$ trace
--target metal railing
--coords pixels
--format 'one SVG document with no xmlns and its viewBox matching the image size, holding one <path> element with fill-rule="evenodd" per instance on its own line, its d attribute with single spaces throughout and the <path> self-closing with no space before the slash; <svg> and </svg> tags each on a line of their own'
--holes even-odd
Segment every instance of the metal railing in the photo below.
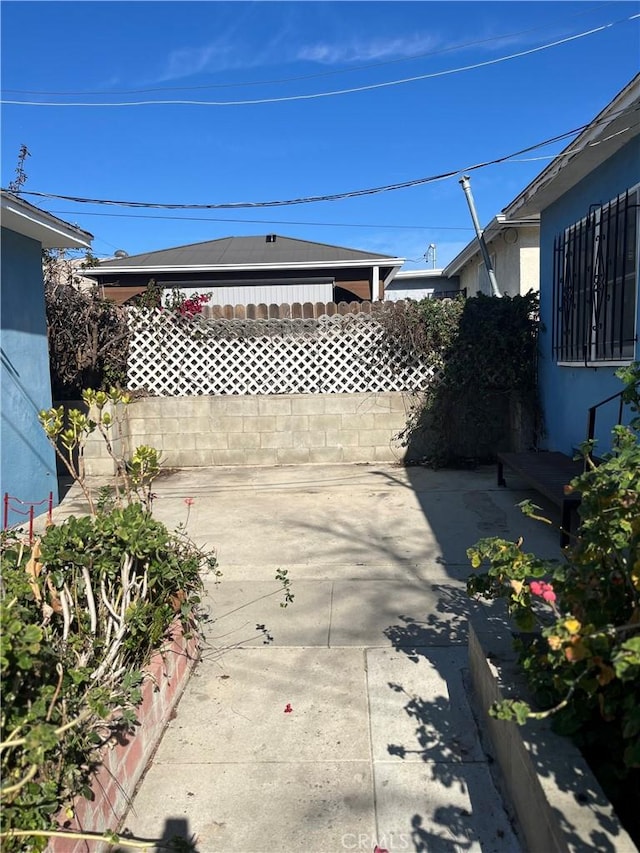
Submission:
<svg viewBox="0 0 640 853">
<path fill-rule="evenodd" d="M 604 405 L 620 397 L 618 411 L 617 423 L 619 426 L 622 422 L 622 416 L 625 402 L 623 398 L 624 391 L 621 390 L 592 406 L 588 410 L 587 433 L 587 441 L 592 441 L 595 436 L 596 415 L 599 408 Z"/>
<path fill-rule="evenodd" d="M 35 512 L 35 507 L 40 506 L 47 505 L 47 523 L 50 524 L 52 520 L 53 498 L 53 492 L 50 492 L 48 497 L 40 501 L 23 501 L 16 497 L 12 496 L 5 491 L 3 505 L 3 530 L 9 529 L 9 514 L 12 512 L 18 515 L 28 517 L 29 521 L 29 543 L 33 543 L 33 536 Z M 22 507 L 29 507 L 25 510 L 17 508 L 12 502 L 14 502 Z"/>
</svg>

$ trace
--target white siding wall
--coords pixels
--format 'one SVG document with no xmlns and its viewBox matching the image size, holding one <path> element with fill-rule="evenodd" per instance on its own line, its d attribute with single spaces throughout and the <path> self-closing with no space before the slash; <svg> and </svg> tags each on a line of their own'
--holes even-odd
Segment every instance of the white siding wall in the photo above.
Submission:
<svg viewBox="0 0 640 853">
<path fill-rule="evenodd" d="M 434 292 L 434 288 L 425 286 L 410 286 L 396 286 L 392 283 L 385 291 L 385 300 L 390 301 L 399 301 L 407 299 L 419 300 L 431 296 Z"/>
<path fill-rule="evenodd" d="M 325 284 L 284 284 L 247 286 L 215 287 L 204 286 L 197 288 L 180 287 L 181 292 L 188 297 L 196 293 L 211 293 L 211 299 L 207 305 L 243 305 L 264 303 L 269 304 L 285 304 L 311 302 L 330 302 L 333 298 L 333 286 L 329 283 Z"/>
</svg>

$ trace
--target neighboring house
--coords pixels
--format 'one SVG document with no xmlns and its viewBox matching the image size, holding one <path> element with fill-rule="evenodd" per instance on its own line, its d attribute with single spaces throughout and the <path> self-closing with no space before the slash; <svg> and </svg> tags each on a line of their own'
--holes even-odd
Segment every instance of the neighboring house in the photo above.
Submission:
<svg viewBox="0 0 640 853">
<path fill-rule="evenodd" d="M 621 389 L 620 380 L 613 375 L 618 367 L 639 359 L 638 330 L 640 324 L 639 271 L 640 232 L 640 78 L 638 74 L 587 127 L 503 210 L 508 219 L 540 216 L 540 303 L 541 319 L 539 381 L 545 418 L 547 448 L 570 454 L 586 438 L 588 409 Z M 610 448 L 610 429 L 617 421 L 619 399 L 598 408 L 596 424 L 597 454 Z"/>
<path fill-rule="evenodd" d="M 90 248 L 92 235 L 34 206 L 10 193 L 1 191 L 1 362 L 0 491 L 26 502 L 45 500 L 52 491 L 56 504 L 58 497 L 55 454 L 39 423 L 38 412 L 52 405 L 42 260 L 42 248 Z M 17 522 L 19 518 L 11 515 L 9 521 Z"/>
<path fill-rule="evenodd" d="M 269 234 L 250 237 L 230 237 L 131 256 L 113 258 L 85 271 L 84 275 L 93 278 L 103 287 L 105 297 L 122 303 L 143 292 L 151 279 L 163 289 L 180 288 L 186 295 L 194 291 L 212 293 L 211 305 L 280 304 L 298 302 L 360 301 L 381 299 L 388 284 L 405 261 L 401 258 Z"/>
<path fill-rule="evenodd" d="M 407 299 L 419 300 L 426 298 L 444 298 L 453 297 L 461 293 L 456 275 L 450 278 L 444 277 L 442 269 L 423 269 L 421 270 L 402 270 L 397 272 L 385 289 L 384 299 L 390 301 L 397 301 Z"/>
<path fill-rule="evenodd" d="M 531 290 L 537 290 L 539 285 L 539 219 L 538 215 L 509 217 L 499 213 L 483 231 L 483 236 L 494 271 L 500 293 L 512 296 L 523 295 Z M 443 276 L 457 279 L 460 288 L 470 297 L 479 294 L 492 295 L 489 279 L 477 238 L 475 238 L 443 269 Z"/>
</svg>

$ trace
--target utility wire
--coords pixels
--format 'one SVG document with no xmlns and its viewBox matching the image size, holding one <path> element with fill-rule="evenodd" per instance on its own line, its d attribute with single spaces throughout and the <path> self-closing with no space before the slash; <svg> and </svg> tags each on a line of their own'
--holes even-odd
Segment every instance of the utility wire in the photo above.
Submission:
<svg viewBox="0 0 640 853">
<path fill-rule="evenodd" d="M 526 147 L 515 152 L 483 162 L 425 177 L 366 189 L 314 196 L 301 197 L 292 199 L 255 202 L 210 203 L 204 204 L 164 203 L 102 199 L 82 197 L 20 189 L 15 195 L 24 195 L 61 200 L 76 203 L 150 209 L 175 210 L 198 210 L 271 208 L 327 201 L 334 201 L 371 195 L 428 184 L 504 162 L 521 155 L 578 134 L 587 128 L 602 123 L 609 123 L 612 118 L 639 111 L 640 105 L 636 104 L 634 107 L 611 113 L 599 122 L 592 122 Z M 636 125 L 630 125 L 615 135 L 627 132 Z M 600 144 L 597 140 L 594 144 Z"/>
<path fill-rule="evenodd" d="M 370 228 L 414 230 L 419 229 L 450 231 L 473 231 L 472 227 L 429 225 L 375 224 L 359 223 L 348 223 L 340 222 L 336 223 L 290 220 L 253 219 L 218 217 L 172 216 L 141 214 L 74 211 L 56 210 L 52 209 L 48 212 L 58 215 L 69 216 L 75 215 L 128 218 L 155 220 L 228 222 L 253 224 L 288 225 L 297 225 L 323 227 Z"/>
<path fill-rule="evenodd" d="M 312 74 L 265 80 L 244 81 L 232 83 L 216 83 L 200 85 L 170 86 L 108 90 L 60 91 L 26 90 L 6 88 L 2 90 L 6 93 L 54 96 L 76 96 L 126 94 L 140 94 L 169 91 L 202 90 L 281 84 L 315 79 L 373 69 L 457 51 L 506 39 L 514 38 L 547 29 L 556 25 L 556 21 L 552 21 L 545 25 L 473 41 L 455 44 L 451 46 L 399 58 L 345 68 L 329 70 Z M 570 18 L 586 14 L 590 9 L 578 13 Z M 609 5 L 605 3 L 594 8 L 599 9 Z"/>
<path fill-rule="evenodd" d="M 241 100 L 219 101 L 184 100 L 183 99 L 169 100 L 156 99 L 152 100 L 112 102 L 53 102 L 10 100 L 6 99 L 0 100 L 0 104 L 10 105 L 49 107 L 106 107 L 113 108 L 137 106 L 165 105 L 198 106 L 247 106 L 310 100 L 369 91 L 421 81 L 483 68 L 526 56 L 602 32 L 621 23 L 625 23 L 640 18 L 638 14 L 616 21 L 533 48 L 493 59 L 464 66 L 396 80 L 325 92 L 267 98 Z"/>
<path fill-rule="evenodd" d="M 177 216 L 125 213 L 110 213 L 99 211 L 88 212 L 83 210 L 62 210 L 52 209 L 48 212 L 57 215 L 70 217 L 75 215 L 120 218 L 172 221 L 180 222 L 185 221 L 223 222 L 249 224 L 292 225 L 314 226 L 315 227 L 374 228 L 410 230 L 473 231 L 471 226 L 417 225 L 366 223 L 324 222 L 301 220 L 288 220 L 256 219 L 221 217 Z M 509 162 L 535 162 L 554 159 L 557 155 L 545 155 L 537 157 L 509 160 Z"/>
</svg>

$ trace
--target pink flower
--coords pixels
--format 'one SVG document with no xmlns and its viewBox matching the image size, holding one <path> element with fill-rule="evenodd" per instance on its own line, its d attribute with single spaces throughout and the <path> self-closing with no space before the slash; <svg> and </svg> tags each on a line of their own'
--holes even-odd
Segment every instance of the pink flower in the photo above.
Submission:
<svg viewBox="0 0 640 853">
<path fill-rule="evenodd" d="M 387 849 L 381 848 L 377 845 L 376 845 L 374 849 L 373 853 L 389 853 L 389 851 Z"/>
<path fill-rule="evenodd" d="M 195 502 L 193 498 L 192 497 L 188 497 L 184 499 L 185 504 L 189 507 L 191 507 L 194 503 Z"/>
<path fill-rule="evenodd" d="M 556 602 L 556 595 L 551 584 L 540 581 L 532 581 L 529 586 L 532 594 L 543 598 L 546 602 L 551 603 Z"/>
</svg>

